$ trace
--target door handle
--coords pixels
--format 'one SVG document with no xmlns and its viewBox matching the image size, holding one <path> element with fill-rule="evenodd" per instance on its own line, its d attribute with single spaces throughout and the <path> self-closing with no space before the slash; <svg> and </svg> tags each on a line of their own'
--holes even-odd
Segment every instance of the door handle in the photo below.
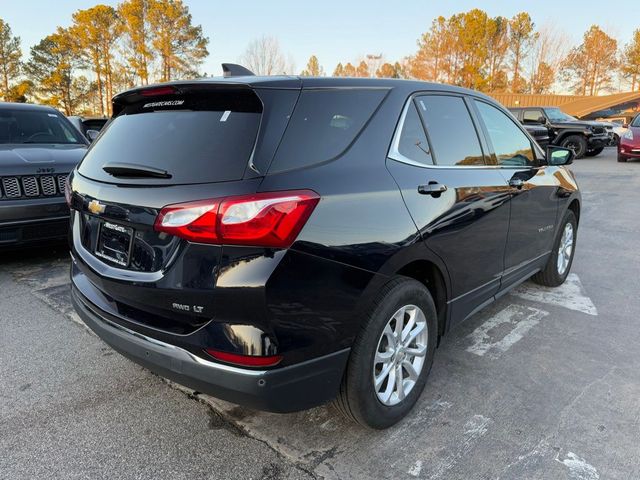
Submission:
<svg viewBox="0 0 640 480">
<path fill-rule="evenodd" d="M 511 180 L 510 178 L 509 184 L 510 186 L 515 188 L 520 189 L 523 187 L 525 182 L 522 179 L 518 178 L 512 178 Z"/>
<path fill-rule="evenodd" d="M 447 190 L 447 186 L 434 181 L 430 181 L 427 185 L 418 185 L 418 194 L 429 195 L 433 197 L 438 198 L 441 194 Z"/>
</svg>

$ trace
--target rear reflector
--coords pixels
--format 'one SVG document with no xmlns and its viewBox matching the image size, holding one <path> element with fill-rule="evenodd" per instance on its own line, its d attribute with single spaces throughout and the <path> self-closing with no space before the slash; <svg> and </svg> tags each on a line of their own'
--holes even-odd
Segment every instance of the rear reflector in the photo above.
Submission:
<svg viewBox="0 0 640 480">
<path fill-rule="evenodd" d="M 320 198 L 315 192 L 307 190 L 272 192 L 199 201 L 167 206 L 161 210 L 154 227 L 156 231 L 164 232 L 181 237 L 193 242 L 219 244 L 247 245 L 280 248 L 290 247 L 313 211 Z"/>
<path fill-rule="evenodd" d="M 212 356 L 215 359 L 241 366 L 254 367 L 263 367 L 274 366 L 282 360 L 282 355 L 264 356 L 256 356 L 236 354 L 209 349 L 205 349 L 205 352 Z"/>
</svg>

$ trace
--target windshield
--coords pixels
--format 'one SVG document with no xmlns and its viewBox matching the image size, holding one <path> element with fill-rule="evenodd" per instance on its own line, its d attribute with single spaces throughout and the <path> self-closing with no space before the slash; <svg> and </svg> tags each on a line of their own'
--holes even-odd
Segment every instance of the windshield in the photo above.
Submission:
<svg viewBox="0 0 640 480">
<path fill-rule="evenodd" d="M 0 144 L 85 144 L 82 138 L 61 114 L 53 111 L 20 109 L 0 109 Z"/>
<path fill-rule="evenodd" d="M 630 125 L 634 127 L 640 127 L 640 115 L 637 115 L 633 120 Z"/>
<path fill-rule="evenodd" d="M 550 121 L 566 122 L 567 121 L 576 121 L 576 118 L 566 114 L 558 108 L 546 108 L 545 112 Z"/>
</svg>

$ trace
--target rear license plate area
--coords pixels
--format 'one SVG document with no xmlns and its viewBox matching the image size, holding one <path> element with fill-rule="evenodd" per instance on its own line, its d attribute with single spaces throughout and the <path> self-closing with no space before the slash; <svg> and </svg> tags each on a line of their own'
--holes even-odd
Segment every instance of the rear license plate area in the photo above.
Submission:
<svg viewBox="0 0 640 480">
<path fill-rule="evenodd" d="M 132 228 L 105 221 L 101 223 L 95 254 L 97 256 L 123 267 L 127 267 L 129 263 L 133 233 Z"/>
</svg>

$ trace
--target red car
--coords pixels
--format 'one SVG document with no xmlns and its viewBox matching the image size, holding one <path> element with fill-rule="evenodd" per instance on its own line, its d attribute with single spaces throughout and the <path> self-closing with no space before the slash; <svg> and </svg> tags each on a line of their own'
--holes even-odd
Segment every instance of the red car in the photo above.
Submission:
<svg viewBox="0 0 640 480">
<path fill-rule="evenodd" d="M 618 146 L 618 162 L 627 162 L 628 159 L 633 158 L 640 158 L 640 115 L 637 115 L 628 126 L 628 130 L 621 136 Z"/>
</svg>

